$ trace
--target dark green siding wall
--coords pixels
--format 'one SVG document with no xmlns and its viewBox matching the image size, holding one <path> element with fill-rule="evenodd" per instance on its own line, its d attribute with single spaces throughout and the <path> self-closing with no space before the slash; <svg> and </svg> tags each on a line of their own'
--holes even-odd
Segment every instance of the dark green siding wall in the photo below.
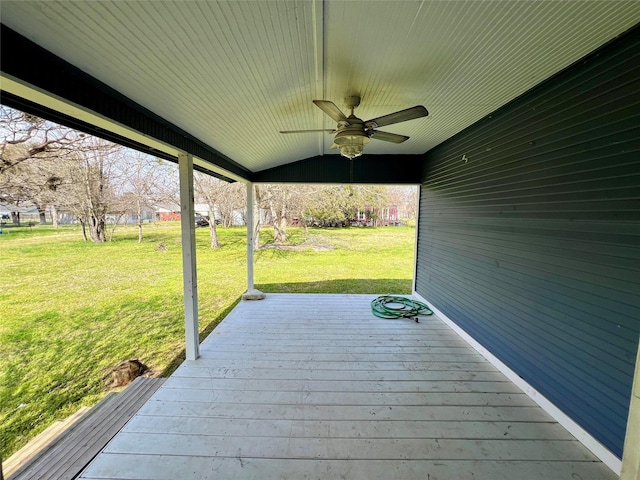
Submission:
<svg viewBox="0 0 640 480">
<path fill-rule="evenodd" d="M 421 191 L 416 291 L 424 296 L 611 450 L 621 457 L 640 325 L 640 28 L 632 31 L 426 154 Z"/>
</svg>

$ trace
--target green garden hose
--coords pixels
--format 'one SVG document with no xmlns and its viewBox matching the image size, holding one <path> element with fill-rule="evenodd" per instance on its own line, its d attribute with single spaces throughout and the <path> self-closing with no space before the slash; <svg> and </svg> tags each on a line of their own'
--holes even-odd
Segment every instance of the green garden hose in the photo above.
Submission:
<svg viewBox="0 0 640 480">
<path fill-rule="evenodd" d="M 424 303 L 404 297 L 387 295 L 378 297 L 371 302 L 372 313 L 377 317 L 386 319 L 409 318 L 415 318 L 417 322 L 417 317 L 421 315 L 432 315 L 433 311 Z"/>
</svg>

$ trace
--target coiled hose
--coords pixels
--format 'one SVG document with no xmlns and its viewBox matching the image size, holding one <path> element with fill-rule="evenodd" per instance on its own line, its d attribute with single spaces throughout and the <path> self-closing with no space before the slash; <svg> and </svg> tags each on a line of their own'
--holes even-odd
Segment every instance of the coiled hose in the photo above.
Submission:
<svg viewBox="0 0 640 480">
<path fill-rule="evenodd" d="M 414 318 L 417 322 L 417 317 L 421 315 L 432 315 L 433 311 L 424 303 L 400 296 L 395 296 L 387 295 L 378 297 L 371 302 L 372 313 L 377 317 L 386 319 L 409 318 Z"/>
</svg>

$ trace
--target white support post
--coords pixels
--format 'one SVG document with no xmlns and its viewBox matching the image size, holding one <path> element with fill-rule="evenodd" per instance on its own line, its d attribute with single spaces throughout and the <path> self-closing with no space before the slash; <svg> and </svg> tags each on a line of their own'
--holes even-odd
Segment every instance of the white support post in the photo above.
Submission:
<svg viewBox="0 0 640 480">
<path fill-rule="evenodd" d="M 247 184 L 247 213 L 246 217 L 247 229 L 247 290 L 242 296 L 242 300 L 260 300 L 266 297 L 264 293 L 254 288 L 254 258 L 253 256 L 254 248 L 254 188 L 253 183 L 249 182 Z"/>
<path fill-rule="evenodd" d="M 635 371 L 635 377 L 633 382 L 626 436 L 624 444 L 621 473 L 620 480 L 636 480 L 640 479 L 640 343 L 639 345 L 637 355 Z"/>
<path fill-rule="evenodd" d="M 414 256 L 413 271 L 412 288 L 412 292 L 416 292 L 417 277 L 418 255 L 418 238 L 420 214 L 421 187 L 420 184 L 417 188 L 416 203 L 416 219 L 414 245 Z"/>
<path fill-rule="evenodd" d="M 186 360 L 196 360 L 199 356 L 198 311 L 197 279 L 196 268 L 195 235 L 194 190 L 193 181 L 193 157 L 187 153 L 178 155 L 179 165 L 180 198 L 183 270 L 183 279 L 185 324 Z"/>
</svg>

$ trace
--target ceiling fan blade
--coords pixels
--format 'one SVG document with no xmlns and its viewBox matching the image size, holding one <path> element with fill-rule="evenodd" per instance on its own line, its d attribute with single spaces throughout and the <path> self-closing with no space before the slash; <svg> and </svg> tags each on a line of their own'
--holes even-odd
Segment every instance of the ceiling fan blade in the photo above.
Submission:
<svg viewBox="0 0 640 480">
<path fill-rule="evenodd" d="M 373 131 L 373 134 L 369 137 L 374 139 L 379 140 L 395 143 L 401 143 L 409 139 L 410 137 L 393 133 L 386 132 L 380 131 Z"/>
<path fill-rule="evenodd" d="M 373 128 L 394 124 L 418 118 L 427 116 L 429 111 L 423 106 L 419 105 L 410 108 L 376 118 L 364 122 L 366 127 Z"/>
<path fill-rule="evenodd" d="M 313 103 L 330 117 L 337 123 L 342 122 L 348 122 L 347 118 L 344 114 L 333 102 L 324 100 L 313 100 Z"/>
<path fill-rule="evenodd" d="M 334 133 L 337 131 L 333 129 L 312 129 L 310 130 L 303 130 L 283 131 L 279 131 L 279 133 L 283 134 L 304 133 L 326 132 L 330 133 Z"/>
</svg>

